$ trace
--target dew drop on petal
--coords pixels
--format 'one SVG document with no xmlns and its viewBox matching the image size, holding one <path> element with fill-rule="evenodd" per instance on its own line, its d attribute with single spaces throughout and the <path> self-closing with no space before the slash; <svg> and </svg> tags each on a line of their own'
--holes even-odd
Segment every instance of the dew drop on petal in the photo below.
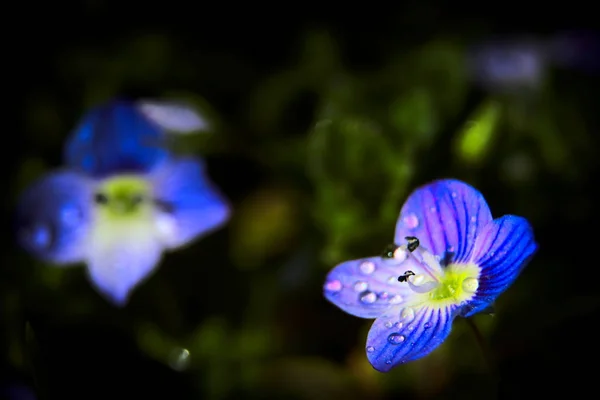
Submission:
<svg viewBox="0 0 600 400">
<path fill-rule="evenodd" d="M 452 192 L 451 194 L 452 198 L 456 198 L 457 197 L 457 193 L 456 192 Z"/>
<path fill-rule="evenodd" d="M 430 322 L 426 322 L 424 325 L 424 329 L 428 329 L 431 328 L 432 324 Z"/>
<path fill-rule="evenodd" d="M 390 298 L 389 303 L 392 304 L 397 304 L 401 303 L 403 299 L 402 298 L 400 295 L 394 295 L 394 296 Z"/>
<path fill-rule="evenodd" d="M 354 286 L 354 290 L 357 292 L 361 292 L 365 291 L 368 287 L 368 285 L 366 282 L 362 281 L 357 281 Z"/>
<path fill-rule="evenodd" d="M 406 308 L 404 308 L 401 313 L 401 317 L 408 322 L 412 321 L 413 320 L 415 316 L 414 311 L 412 308 L 408 307 Z"/>
<path fill-rule="evenodd" d="M 370 261 L 366 261 L 361 263 L 359 269 L 360 267 L 361 272 L 366 275 L 372 274 L 375 270 L 375 268 L 376 268 L 374 263 Z"/>
<path fill-rule="evenodd" d="M 327 282 L 326 286 L 325 286 L 327 291 L 334 292 L 339 292 L 342 288 L 342 283 L 338 280 L 334 280 Z"/>
<path fill-rule="evenodd" d="M 415 214 L 411 213 L 410 213 L 403 218 L 403 221 L 407 228 L 412 229 L 418 228 L 419 222 L 418 218 Z"/>
<path fill-rule="evenodd" d="M 391 365 L 392 363 L 392 361 L 391 360 L 387 360 L 385 363 L 388 365 Z"/>
<path fill-rule="evenodd" d="M 475 278 L 467 278 L 463 281 L 462 285 L 463 289 L 467 292 L 474 293 L 477 291 L 478 287 L 478 280 Z"/>
<path fill-rule="evenodd" d="M 393 325 L 394 324 L 390 321 L 386 321 L 384 325 L 385 325 L 386 328 L 391 328 Z"/>
<path fill-rule="evenodd" d="M 379 294 L 379 298 L 383 300 L 387 299 L 389 295 L 388 294 L 387 292 L 382 292 Z"/>
<path fill-rule="evenodd" d="M 37 249 L 46 249 L 51 244 L 52 238 L 51 230 L 45 226 L 38 225 L 30 231 L 24 231 L 23 236 Z"/>
<path fill-rule="evenodd" d="M 375 348 L 372 346 L 368 346 L 366 349 L 366 351 L 370 353 L 375 351 Z"/>
<path fill-rule="evenodd" d="M 375 293 L 371 292 L 364 292 L 361 296 L 360 298 L 361 302 L 368 304 L 370 304 L 374 303 L 377 299 L 377 297 Z"/>
<path fill-rule="evenodd" d="M 404 342 L 405 338 L 404 336 L 398 333 L 393 333 L 388 336 L 388 342 L 391 344 L 399 344 L 403 342 Z"/>
<path fill-rule="evenodd" d="M 395 325 L 395 327 L 399 330 L 403 328 L 404 324 L 401 322 L 397 322 Z"/>
<path fill-rule="evenodd" d="M 400 263 L 405 261 L 408 256 L 407 252 L 403 249 L 403 248 L 399 247 L 394 251 L 393 255 L 393 259 L 396 263 Z"/>
<path fill-rule="evenodd" d="M 476 216 L 471 216 L 470 221 L 473 223 L 475 223 L 477 220 Z"/>
</svg>

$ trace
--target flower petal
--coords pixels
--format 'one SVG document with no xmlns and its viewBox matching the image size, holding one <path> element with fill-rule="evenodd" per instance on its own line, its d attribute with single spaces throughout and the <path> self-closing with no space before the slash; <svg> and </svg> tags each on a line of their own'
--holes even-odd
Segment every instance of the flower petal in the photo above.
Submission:
<svg viewBox="0 0 600 400">
<path fill-rule="evenodd" d="M 21 246 L 36 257 L 45 261 L 57 264 L 70 264 L 82 261 L 85 249 L 85 242 L 91 225 L 92 203 L 93 196 L 91 183 L 82 176 L 74 172 L 64 171 L 57 171 L 47 175 L 32 184 L 19 198 L 16 213 L 16 226 L 18 233 L 18 241 Z"/>
<path fill-rule="evenodd" d="M 208 122 L 191 106 L 183 103 L 154 101 L 148 100 L 143 100 L 138 102 L 138 109 L 150 120 L 164 129 L 168 131 L 180 133 L 188 133 L 208 129 Z"/>
<path fill-rule="evenodd" d="M 452 254 L 452 262 L 462 262 L 469 259 L 475 242 L 475 238 L 488 223 L 492 221 L 492 215 L 484 198 L 480 192 L 466 183 L 455 180 L 439 180 L 417 189 L 409 197 L 403 207 L 396 227 L 395 240 L 397 244 L 405 243 L 405 236 L 413 236 L 418 238 L 421 244 L 434 254 L 443 258 Z"/>
<path fill-rule="evenodd" d="M 161 244 L 150 219 L 115 221 L 98 216 L 89 244 L 87 258 L 89 278 L 100 293 L 117 306 L 125 305 L 132 290 L 150 275 L 160 261 L 162 250 Z"/>
<path fill-rule="evenodd" d="M 162 165 L 151 178 L 154 192 L 154 197 L 159 209 L 157 216 L 157 222 L 163 243 L 169 248 L 177 248 L 220 227 L 230 218 L 230 208 L 227 202 L 206 176 L 202 162 L 197 159 L 184 157 Z"/>
<path fill-rule="evenodd" d="M 471 260 L 471 262 L 478 264 L 481 268 L 481 275 L 475 298 L 461 311 L 462 316 L 467 317 L 484 310 L 503 292 L 512 284 L 537 250 L 537 245 L 534 239 L 533 229 L 526 219 L 518 216 L 507 215 L 495 220 L 486 226 L 477 239 Z"/>
<path fill-rule="evenodd" d="M 338 265 L 328 274 L 324 287 L 324 296 L 331 302 L 347 313 L 361 318 L 376 318 L 391 308 L 403 303 L 412 292 L 407 284 L 398 281 L 398 277 L 407 269 L 416 269 L 412 267 L 404 267 L 398 264 L 392 265 L 388 264 L 380 257 L 372 257 L 344 262 Z"/>
<path fill-rule="evenodd" d="M 135 104 L 127 101 L 112 101 L 96 107 L 89 111 L 80 121 L 77 127 L 66 141 L 64 153 L 65 164 L 72 168 L 76 168 L 96 177 L 104 177 L 119 172 L 145 172 L 150 170 L 168 157 L 169 153 L 165 146 L 163 130 L 145 117 L 138 109 Z"/>
<path fill-rule="evenodd" d="M 431 308 L 427 307 L 413 308 L 394 307 L 375 321 L 368 334 L 366 351 L 368 360 L 374 368 L 381 372 L 387 372 L 397 365 L 418 359 L 427 355 L 439 346 L 447 337 L 450 333 L 453 319 L 455 315 L 454 308 Z"/>
</svg>

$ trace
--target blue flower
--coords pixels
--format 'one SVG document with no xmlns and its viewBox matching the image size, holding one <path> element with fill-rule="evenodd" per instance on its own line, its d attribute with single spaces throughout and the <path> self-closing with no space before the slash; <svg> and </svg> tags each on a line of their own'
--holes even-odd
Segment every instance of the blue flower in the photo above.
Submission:
<svg viewBox="0 0 600 400">
<path fill-rule="evenodd" d="M 158 264 L 164 251 L 180 248 L 223 225 L 229 218 L 230 208 L 227 202 L 209 180 L 201 160 L 191 157 L 177 157 L 161 146 L 172 113 L 160 114 L 163 119 L 152 119 L 140 111 L 139 103 L 114 101 L 92 109 L 83 119 L 67 141 L 65 148 L 65 168 L 51 172 L 32 184 L 19 198 L 16 215 L 19 243 L 37 258 L 56 265 L 68 265 L 86 263 L 90 280 L 100 293 L 116 305 L 125 305 L 134 287 L 148 277 Z"/>
<path fill-rule="evenodd" d="M 347 313 L 364 318 L 376 318 L 367 336 L 366 351 L 369 362 L 379 371 L 386 372 L 397 365 L 418 359 L 427 355 L 440 345 L 449 335 L 454 317 L 469 317 L 488 308 L 500 294 L 512 284 L 537 249 L 530 223 L 522 217 L 509 214 L 494 220 L 482 194 L 468 184 L 455 180 L 439 180 L 415 190 L 402 208 L 395 232 L 395 243 L 380 256 L 344 262 L 338 265 L 329 273 L 324 286 L 324 294 L 327 299 Z"/>
</svg>

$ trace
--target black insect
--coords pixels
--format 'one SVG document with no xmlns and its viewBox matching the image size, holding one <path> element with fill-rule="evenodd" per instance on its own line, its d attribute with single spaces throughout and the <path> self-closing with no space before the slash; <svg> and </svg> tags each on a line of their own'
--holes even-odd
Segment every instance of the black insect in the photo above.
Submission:
<svg viewBox="0 0 600 400">
<path fill-rule="evenodd" d="M 408 243 L 407 247 L 410 252 L 412 252 L 418 248 L 420 244 L 419 239 L 415 237 L 409 236 L 405 237 L 405 238 L 408 242 Z"/>
<path fill-rule="evenodd" d="M 412 271 L 408 270 L 404 272 L 404 274 L 398 277 L 398 281 L 401 282 L 406 282 L 410 276 L 412 276 L 416 274 Z"/>
</svg>

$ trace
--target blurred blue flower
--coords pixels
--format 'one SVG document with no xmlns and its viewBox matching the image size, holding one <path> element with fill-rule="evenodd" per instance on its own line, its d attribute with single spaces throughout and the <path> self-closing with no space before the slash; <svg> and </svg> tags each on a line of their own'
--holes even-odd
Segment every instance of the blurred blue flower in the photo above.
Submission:
<svg viewBox="0 0 600 400">
<path fill-rule="evenodd" d="M 368 359 L 375 369 L 385 373 L 397 365 L 424 357 L 440 345 L 450 333 L 452 321 L 457 316 L 468 317 L 485 310 L 511 285 L 537 249 L 530 223 L 522 217 L 507 215 L 494 220 L 482 194 L 468 184 L 455 180 L 439 180 L 418 189 L 411 194 L 402 209 L 396 228 L 395 245 L 388 248 L 382 256 L 354 260 L 339 264 L 328 275 L 323 289 L 326 298 L 347 313 L 364 318 L 376 318 L 367 338 L 366 350 Z"/>
<path fill-rule="evenodd" d="M 19 198 L 16 215 L 19 243 L 36 257 L 52 264 L 63 265 L 86 263 L 90 280 L 100 293 L 116 305 L 125 305 L 133 288 L 146 279 L 158 264 L 164 251 L 179 248 L 223 225 L 229 219 L 230 209 L 228 203 L 208 179 L 202 161 L 192 157 L 177 157 L 161 146 L 166 130 L 174 124 L 168 120 L 179 114 L 164 112 L 153 119 L 140 110 L 140 104 L 126 101 L 114 101 L 92 109 L 82 120 L 65 145 L 65 168 L 51 172 L 32 184 Z"/>
</svg>

